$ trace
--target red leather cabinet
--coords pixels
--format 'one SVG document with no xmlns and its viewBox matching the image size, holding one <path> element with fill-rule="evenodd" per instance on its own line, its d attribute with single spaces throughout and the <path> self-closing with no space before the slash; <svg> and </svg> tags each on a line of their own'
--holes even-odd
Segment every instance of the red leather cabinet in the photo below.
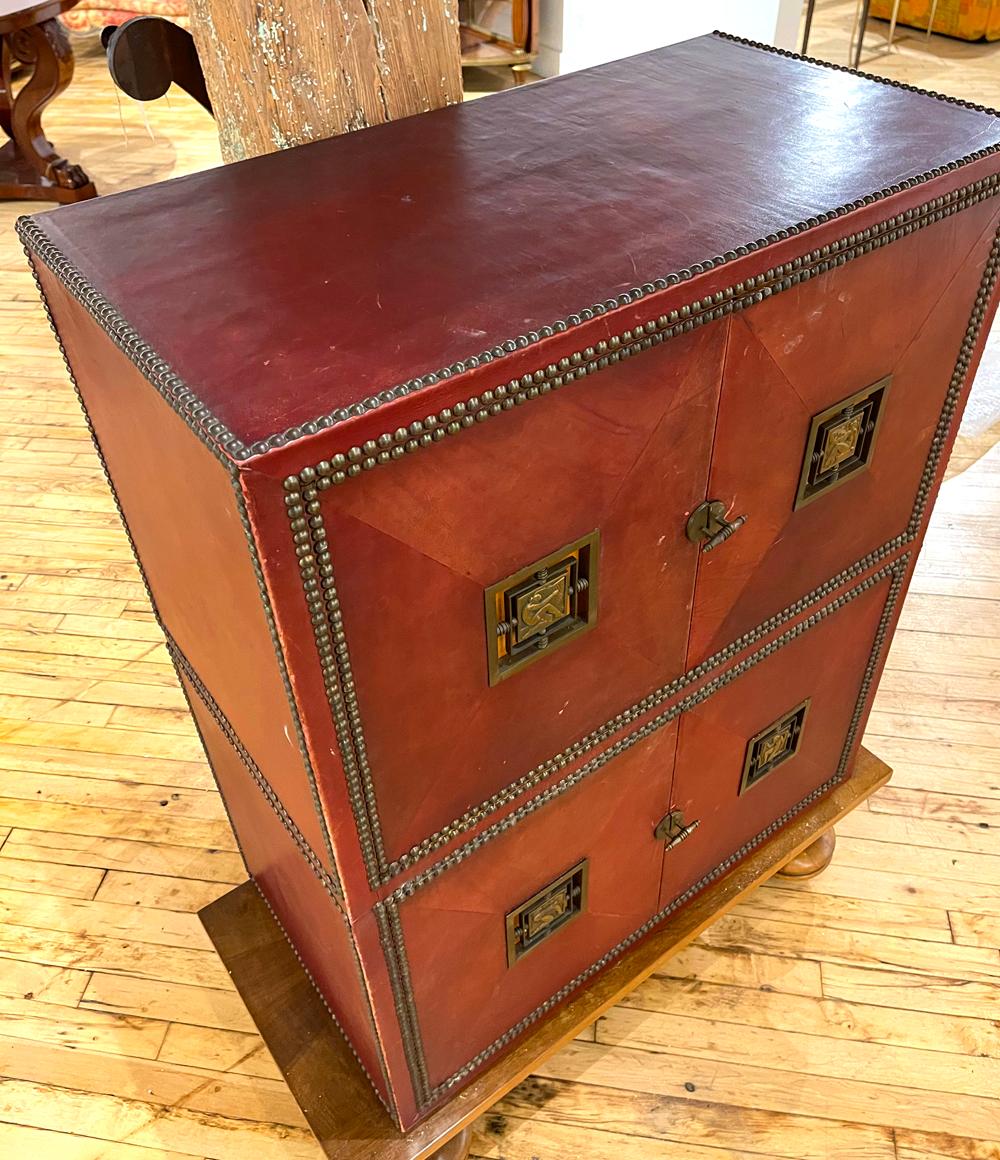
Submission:
<svg viewBox="0 0 1000 1160">
<path fill-rule="evenodd" d="M 995 304 L 1000 214 L 1000 118 L 985 110 L 716 35 L 499 96 L 20 221 L 21 232 L 250 871 L 398 1124 L 412 1125 L 536 1021 L 850 771 L 895 621 Z"/>
</svg>

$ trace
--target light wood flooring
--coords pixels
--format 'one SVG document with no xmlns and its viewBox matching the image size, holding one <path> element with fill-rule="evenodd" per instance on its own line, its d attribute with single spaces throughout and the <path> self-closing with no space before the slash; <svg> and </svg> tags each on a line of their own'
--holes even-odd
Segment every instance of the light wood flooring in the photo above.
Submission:
<svg viewBox="0 0 1000 1160">
<path fill-rule="evenodd" d="M 992 372 L 983 376 L 977 424 L 963 439 L 946 484 L 865 740 L 896 769 L 892 784 L 842 825 L 835 862 L 814 884 L 766 886 L 478 1123 L 473 1154 L 509 1160 L 723 1160 L 728 1157 L 780 1157 L 789 1160 L 983 1160 L 1000 1158 L 1000 552 L 1000 460 L 990 428 Z M 242 878 L 241 863 L 11 226 L 22 206 L 0 205 L 0 927 L 0 1155 L 16 1160 L 132 1160 L 198 1155 L 233 1160 L 317 1160 L 318 1151 L 193 913 Z M 147 110 L 152 141 L 140 106 L 117 100 L 98 54 L 82 59 L 74 87 L 49 112 L 49 135 L 108 192 L 218 163 L 212 121 L 180 94 Z M 1000 49 L 910 38 L 899 52 L 871 63 L 921 84 L 1000 105 Z M 852 3 L 820 4 L 813 47 L 843 61 Z"/>
</svg>

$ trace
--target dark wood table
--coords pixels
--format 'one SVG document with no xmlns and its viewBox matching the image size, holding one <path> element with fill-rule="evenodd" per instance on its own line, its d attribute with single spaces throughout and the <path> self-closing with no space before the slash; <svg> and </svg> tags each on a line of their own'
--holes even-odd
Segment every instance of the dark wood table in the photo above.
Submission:
<svg viewBox="0 0 1000 1160">
<path fill-rule="evenodd" d="M 77 0 L 49 0 L 34 4 L 16 0 L 0 0 L 0 126 L 10 140 L 0 148 L 0 199 L 24 199 L 72 202 L 96 196 L 96 188 L 83 169 L 60 156 L 46 138 L 41 125 L 42 110 L 68 86 L 73 74 L 73 54 L 66 31 L 56 17 L 74 6 Z M 17 60 L 29 68 L 31 74 L 14 95 L 11 84 L 11 66 Z"/>
</svg>

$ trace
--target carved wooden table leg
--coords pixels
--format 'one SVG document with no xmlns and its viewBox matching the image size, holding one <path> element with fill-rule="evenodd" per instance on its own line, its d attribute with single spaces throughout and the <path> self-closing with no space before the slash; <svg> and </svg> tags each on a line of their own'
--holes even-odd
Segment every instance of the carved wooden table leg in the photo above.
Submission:
<svg viewBox="0 0 1000 1160">
<path fill-rule="evenodd" d="M 836 841 L 835 831 L 831 828 L 825 831 L 812 843 L 783 866 L 777 873 L 780 876 L 798 880 L 804 880 L 817 876 L 829 865 L 834 853 Z"/>
<path fill-rule="evenodd" d="M 73 57 L 67 33 L 57 19 L 49 13 L 72 5 L 62 3 L 25 8 L 0 20 L 0 40 L 2 44 L 2 67 L 0 71 L 0 126 L 11 139 L 0 150 L 0 198 L 46 200 L 72 202 L 96 196 L 96 189 L 83 169 L 61 157 L 46 138 L 41 125 L 42 110 L 69 84 L 73 74 Z M 15 96 L 11 91 L 11 60 L 21 61 L 32 71 Z"/>
<path fill-rule="evenodd" d="M 470 1126 L 465 1128 L 431 1156 L 427 1160 L 466 1160 L 470 1152 L 472 1137 L 472 1128 Z"/>
</svg>

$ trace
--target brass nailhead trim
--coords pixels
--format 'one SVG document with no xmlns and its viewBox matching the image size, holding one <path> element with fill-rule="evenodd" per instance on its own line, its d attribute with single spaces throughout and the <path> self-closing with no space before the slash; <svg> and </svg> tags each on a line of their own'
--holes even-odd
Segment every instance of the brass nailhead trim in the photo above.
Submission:
<svg viewBox="0 0 1000 1160">
<path fill-rule="evenodd" d="M 774 295 L 995 196 L 1000 189 L 1000 175 L 995 174 L 838 240 L 702 299 L 697 300 L 575 352 L 566 357 L 436 412 L 346 450 L 303 471 L 289 480 L 310 476 L 320 490 L 340 485 L 365 472 L 422 449 L 509 410 L 613 365 L 684 333 L 750 307 Z"/>
<path fill-rule="evenodd" d="M 901 590 L 909 558 L 907 554 L 891 565 L 887 566 L 829 606 L 824 615 L 841 606 L 889 575 L 893 576 L 876 632 L 845 743 L 836 772 L 825 782 L 742 846 L 671 903 L 649 919 L 496 1039 L 450 1077 L 432 1089 L 421 1109 L 425 1108 L 467 1077 L 499 1050 L 594 975 L 744 857 L 797 814 L 843 780 L 856 733 L 871 689 L 875 669 L 879 662 L 892 616 Z M 409 1049 L 423 1062 L 423 1050 L 419 1035 L 419 1022 L 407 971 L 397 1002 L 405 1009 L 418 1037 Z M 395 916 L 393 952 L 405 967 L 406 956 L 398 914 L 398 902 L 405 897 L 405 886 L 386 899 L 384 905 Z"/>
<path fill-rule="evenodd" d="M 423 389 L 504 357 L 612 311 L 792 236 L 963 167 L 999 150 L 1000 142 L 890 186 L 686 268 L 648 282 L 547 325 L 505 341 L 485 351 L 428 374 L 404 382 L 355 403 L 247 445 L 231 432 L 122 316 L 84 277 L 47 236 L 39 222 L 29 216 L 19 218 L 15 226 L 25 247 L 34 251 L 66 286 L 191 428 L 218 456 L 243 461 L 284 446 Z M 833 70 L 847 72 L 872 83 L 883 84 L 997 117 L 998 111 L 896 81 L 888 80 L 717 31 L 714 35 L 753 48 Z"/>
<path fill-rule="evenodd" d="M 395 1109 L 388 1102 L 372 1079 L 370 1072 L 358 1054 L 349 1036 L 318 985 L 314 976 L 304 961 L 270 902 L 255 880 L 254 886 L 293 953 L 300 967 L 308 979 L 331 1019 L 340 1032 L 352 1055 L 371 1085 L 374 1093 L 391 1118 L 396 1127 L 400 1129 L 400 1121 Z M 366 1013 L 373 1037 L 381 1075 L 387 1091 L 391 1091 L 381 1043 L 372 1013 L 366 985 L 355 943 L 348 923 L 348 935 L 359 983 L 366 998 Z"/>
<path fill-rule="evenodd" d="M 184 382 L 138 333 L 116 308 L 95 289 L 46 234 L 42 223 L 32 217 L 22 216 L 15 222 L 15 228 L 29 257 L 34 253 L 64 285 L 68 291 L 91 315 L 112 341 L 129 359 L 203 443 L 230 469 L 229 457 L 237 459 L 246 458 L 246 447 L 212 413 Z"/>
<path fill-rule="evenodd" d="M 349 917 L 338 894 L 339 884 L 328 872 L 241 741 L 233 726 L 169 633 L 165 632 L 167 649 L 179 674 L 183 673 L 197 696 L 208 711 L 274 813 L 325 890 L 344 922 L 359 984 L 366 999 L 366 1014 L 373 1036 L 382 1076 L 387 1090 L 391 1090 L 381 1046 Z M 397 1124 L 396 1112 L 385 1101 L 313 976 L 258 883 L 254 879 L 254 885 L 334 1022 L 340 1029 L 353 1055 L 371 1083 L 375 1093 Z"/>
<path fill-rule="evenodd" d="M 761 637 L 916 537 L 945 445 L 1000 266 L 1000 231 L 997 232 L 921 477 L 910 518 L 905 530 L 836 576 L 671 683 L 661 687 L 562 752 L 547 760 L 424 840 L 392 862 L 387 862 L 382 844 L 373 780 L 366 757 L 362 770 L 345 768 L 370 882 L 373 887 L 387 881 L 567 765 L 635 719 L 718 666 Z M 301 521 L 306 511 L 298 497 L 306 487 L 310 498 L 308 523 L 322 548 L 328 571 L 322 580 L 327 598 L 337 606 L 339 647 L 345 657 L 347 650 L 318 494 L 336 484 L 338 475 L 363 470 L 368 461 L 358 461 L 364 450 L 358 448 L 352 465 L 340 464 L 337 456 L 285 479 L 286 499 L 294 533 L 301 536 L 307 529 Z M 966 206 L 960 190 L 946 209 L 947 198 L 934 199 L 932 214 L 935 221 Z M 305 592 L 315 627 L 324 607 L 314 590 Z M 321 651 L 326 687 L 335 678 L 334 667 Z M 356 711 L 348 727 L 361 732 L 360 714 Z M 998 175 L 978 185 L 1000 186 Z M 428 436 L 426 431 L 410 450 L 423 446 Z M 920 227 L 912 222 L 896 238 Z M 433 427 L 432 439 L 440 435 L 441 427 Z M 922 215 L 926 206 L 911 212 Z M 980 190 L 975 200 L 985 199 Z M 863 244 L 872 249 L 870 238 Z"/>
<path fill-rule="evenodd" d="M 846 73 L 867 81 L 906 91 L 996 117 L 1000 117 L 1000 111 L 991 107 L 922 88 L 897 80 L 866 73 L 860 70 L 801 54 L 769 44 L 753 40 L 715 29 L 711 35 L 761 51 L 817 66 L 834 71 Z"/>
<path fill-rule="evenodd" d="M 285 502 L 306 601 L 315 638 L 325 692 L 331 712 L 364 862 L 371 887 L 376 888 L 384 879 L 386 863 L 372 780 L 333 567 L 318 497 L 317 474 L 312 468 L 304 468 L 299 475 L 285 480 Z"/>
<path fill-rule="evenodd" d="M 175 665 L 192 687 L 278 819 L 341 913 L 347 917 L 338 882 L 328 871 L 316 854 L 277 794 L 246 748 L 233 726 L 174 639 L 165 631 L 167 649 Z"/>
<path fill-rule="evenodd" d="M 403 945 L 399 918 L 395 906 L 379 903 L 373 908 L 378 926 L 380 940 L 389 975 L 402 1043 L 404 1056 L 414 1090 L 415 1102 L 418 1109 L 425 1107 L 431 1101 L 432 1095 L 413 998 L 412 983 Z"/>
<path fill-rule="evenodd" d="M 306 741 L 297 702 L 291 686 L 291 682 L 256 544 L 238 474 L 232 474 L 231 479 L 236 504 L 248 549 L 251 563 L 282 685 L 289 708 L 298 747 L 308 782 L 312 800 L 330 867 L 329 874 L 336 890 L 342 895 L 343 891 L 339 877 L 334 849 L 318 788 L 317 780 Z"/>
<path fill-rule="evenodd" d="M 814 612 L 692 693 L 599 753 L 567 777 L 532 798 L 517 809 L 397 888 L 389 897 L 396 901 L 404 900 L 441 873 L 464 860 L 481 847 L 618 756 L 657 731 L 664 725 L 706 700 L 746 672 L 889 576 L 901 575 L 910 559 L 910 553 L 904 553 L 897 561 L 883 567 Z"/>
<path fill-rule="evenodd" d="M 320 802 L 316 782 L 278 635 L 270 600 L 267 592 L 247 511 L 237 476 L 228 462 L 222 461 L 234 491 L 234 496 L 264 612 L 283 687 L 296 733 L 300 753 L 309 782 L 336 888 L 340 890 L 332 844 Z M 49 327 L 62 357 L 68 377 L 82 412 L 94 448 L 128 542 L 157 624 L 169 641 L 170 636 L 164 625 L 142 564 L 101 446 L 43 289 L 29 249 L 25 244 L 24 250 Z"/>
</svg>

